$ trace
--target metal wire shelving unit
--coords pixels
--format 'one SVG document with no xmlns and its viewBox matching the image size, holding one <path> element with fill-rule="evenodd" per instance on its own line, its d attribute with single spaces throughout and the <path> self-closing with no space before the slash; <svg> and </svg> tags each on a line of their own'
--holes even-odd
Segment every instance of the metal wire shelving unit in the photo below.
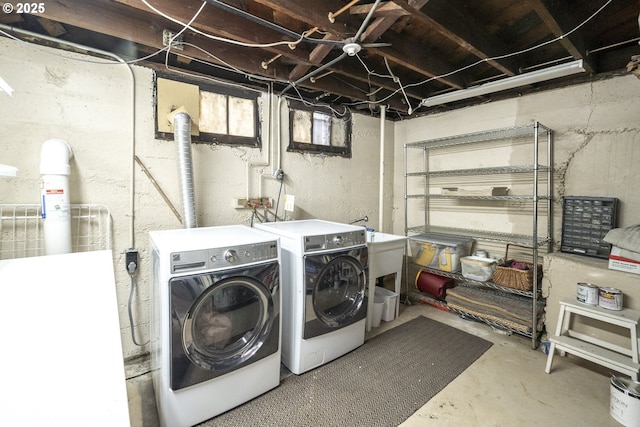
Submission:
<svg viewBox="0 0 640 427">
<path fill-rule="evenodd" d="M 405 204 L 405 235 L 410 237 L 415 234 L 432 232 L 460 236 L 467 236 L 482 241 L 523 246 L 531 248 L 533 264 L 538 264 L 539 249 L 546 246 L 546 252 L 552 251 L 552 164 L 552 130 L 536 122 L 526 125 L 404 144 L 404 158 L 405 180 L 404 184 Z M 488 231 L 471 227 L 448 227 L 430 223 L 430 209 L 434 203 L 444 204 L 461 200 L 472 205 L 475 201 L 525 204 L 531 218 L 531 234 Z M 483 144 L 501 141 L 507 144 L 514 144 L 522 141 L 531 146 L 530 162 L 523 165 L 512 165 L 436 170 L 430 170 L 429 154 L 432 150 L 453 147 L 457 150 L 472 149 L 469 145 L 477 144 L 473 149 L 483 148 Z M 457 179 L 465 177 L 484 176 L 493 176 L 498 180 L 509 175 L 524 175 L 523 180 L 530 183 L 530 192 L 523 194 L 497 195 L 466 195 L 434 194 L 430 191 L 432 178 L 452 177 Z M 531 334 L 523 334 L 531 338 L 532 349 L 539 345 L 539 323 L 538 310 L 545 302 L 541 295 L 537 269 L 533 269 L 533 290 L 529 292 L 508 288 L 489 282 L 478 282 L 468 279 L 457 273 L 449 273 L 419 266 L 418 267 L 453 279 L 459 284 L 466 286 L 477 286 L 518 295 L 520 297 L 530 299 L 532 309 Z M 424 219 L 420 224 L 409 224 L 410 200 L 423 201 Z M 419 168 L 409 170 L 409 153 L 413 150 L 422 150 L 422 163 Z M 544 203 L 546 208 L 546 230 L 540 232 L 538 220 L 540 203 Z M 422 193 L 410 193 L 409 180 L 421 180 Z M 523 333 L 495 322 L 469 315 L 492 326 L 498 326 L 519 334 Z M 540 150 L 543 138 L 546 143 L 546 159 L 541 163 Z M 546 185 L 545 194 L 540 194 L 539 185 L 543 181 Z"/>
</svg>

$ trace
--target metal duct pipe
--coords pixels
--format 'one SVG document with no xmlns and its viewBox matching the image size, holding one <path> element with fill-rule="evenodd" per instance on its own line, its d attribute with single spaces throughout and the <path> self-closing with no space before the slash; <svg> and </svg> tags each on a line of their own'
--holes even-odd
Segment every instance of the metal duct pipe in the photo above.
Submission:
<svg viewBox="0 0 640 427">
<path fill-rule="evenodd" d="M 193 168 L 191 150 L 191 119 L 188 113 L 182 112 L 178 112 L 173 116 L 174 137 L 178 150 L 178 156 L 180 172 L 180 180 L 183 210 L 183 224 L 185 228 L 193 228 L 197 227 L 197 222 L 196 218 L 193 176 Z"/>
</svg>

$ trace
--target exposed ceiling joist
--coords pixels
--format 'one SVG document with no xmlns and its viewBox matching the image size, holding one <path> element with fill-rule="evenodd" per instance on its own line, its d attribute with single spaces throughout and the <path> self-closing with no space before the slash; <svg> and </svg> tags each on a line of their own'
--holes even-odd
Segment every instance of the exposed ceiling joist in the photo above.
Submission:
<svg viewBox="0 0 640 427">
<path fill-rule="evenodd" d="M 638 3 L 625 0 L 599 0 L 595 2 L 559 2 L 552 0 L 531 0 L 507 2 L 502 0 L 357 0 L 184 0 L 58 0 L 47 3 L 45 13 L 38 15 L 12 13 L 0 15 L 0 23 L 112 52 L 133 59 L 163 50 L 163 32 L 181 33 L 181 41 L 174 40 L 168 58 L 165 51 L 146 59 L 162 67 L 166 61 L 170 68 L 253 85 L 272 82 L 276 94 L 294 86 L 305 98 L 328 100 L 362 108 L 376 114 L 375 103 L 383 103 L 401 116 L 413 113 L 420 104 L 419 113 L 456 107 L 543 89 L 549 86 L 600 78 L 605 74 L 624 73 L 631 58 L 640 54 L 638 16 Z M 495 82 L 567 62 L 581 58 L 587 73 L 537 82 L 515 89 L 486 93 L 480 98 L 460 99 L 432 108 L 421 100 L 468 88 Z M 298 96 L 297 90 L 288 90 L 287 96 Z M 199 13 L 188 30 L 183 27 Z"/>
</svg>

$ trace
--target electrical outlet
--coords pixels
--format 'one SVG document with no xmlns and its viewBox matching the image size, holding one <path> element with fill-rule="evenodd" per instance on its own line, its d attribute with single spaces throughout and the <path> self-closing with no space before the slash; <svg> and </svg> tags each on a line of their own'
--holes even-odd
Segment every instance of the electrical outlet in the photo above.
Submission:
<svg viewBox="0 0 640 427">
<path fill-rule="evenodd" d="M 268 208 L 268 209 L 273 207 L 273 199 L 266 197 L 260 198 L 248 198 L 250 199 L 242 198 L 237 198 L 233 199 L 233 204 L 234 208 L 239 209 L 259 209 Z"/>
</svg>

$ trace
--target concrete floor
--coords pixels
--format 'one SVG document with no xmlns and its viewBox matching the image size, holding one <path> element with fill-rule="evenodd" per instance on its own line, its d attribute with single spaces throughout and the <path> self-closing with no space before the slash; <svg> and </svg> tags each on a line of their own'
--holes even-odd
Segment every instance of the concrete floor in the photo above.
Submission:
<svg viewBox="0 0 640 427">
<path fill-rule="evenodd" d="M 400 317 L 391 322 L 385 322 L 367 334 L 367 339 L 420 315 L 425 316 L 481 337 L 495 344 L 471 366 L 401 425 L 402 427 L 455 426 L 572 426 L 595 425 L 603 427 L 620 425 L 609 414 L 610 390 L 610 374 L 598 366 L 571 356 L 564 358 L 556 356 L 551 373 L 545 374 L 546 355 L 539 349 L 532 351 L 530 339 L 517 335 L 505 335 L 484 324 L 462 319 L 458 316 L 424 304 L 400 305 Z M 127 385 L 132 427 L 156 427 L 158 423 L 151 381 L 148 373 L 135 374 L 136 369 L 144 371 L 144 362 L 137 367 L 128 365 L 128 378 Z"/>
<path fill-rule="evenodd" d="M 556 355 L 550 375 L 544 372 L 547 357 L 540 349 L 531 350 L 531 339 L 517 335 L 505 335 L 482 323 L 465 320 L 454 314 L 427 305 L 402 306 L 399 318 L 380 327 L 371 333 L 378 333 L 420 315 L 428 317 L 491 341 L 495 344 L 472 365 L 401 425 L 402 427 L 455 426 L 600 426 L 621 426 L 609 414 L 610 392 L 610 376 L 598 366 L 571 356 L 564 358 Z"/>
</svg>

